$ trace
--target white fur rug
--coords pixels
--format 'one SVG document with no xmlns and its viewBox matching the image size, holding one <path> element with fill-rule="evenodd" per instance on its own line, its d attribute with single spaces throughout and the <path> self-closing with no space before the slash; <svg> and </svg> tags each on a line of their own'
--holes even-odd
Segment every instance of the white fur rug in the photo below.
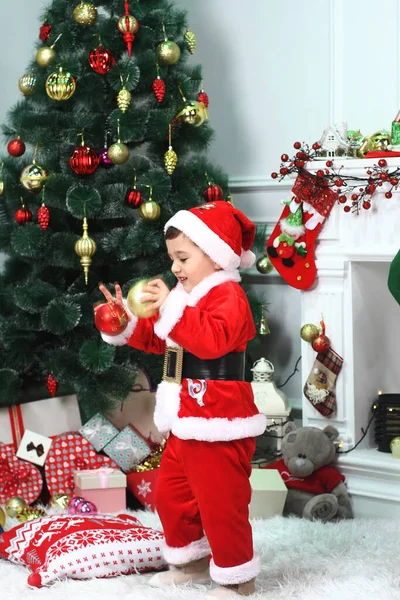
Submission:
<svg viewBox="0 0 400 600">
<path fill-rule="evenodd" d="M 400 521 L 381 519 L 357 519 L 336 524 L 324 524 L 293 518 L 276 517 L 270 520 L 253 520 L 255 548 L 261 557 L 263 569 L 258 579 L 258 597 L 267 600 L 400 600 Z M 207 591 L 207 586 L 177 588 L 161 590 L 148 587 L 147 582 L 150 575 L 134 575 L 108 579 L 79 581 L 67 580 L 58 582 L 47 588 L 29 589 L 26 583 L 28 570 L 0 559 L 0 600 L 151 600 L 201 600 Z M 144 524 L 160 528 L 157 516 L 151 513 L 134 513 Z"/>
</svg>

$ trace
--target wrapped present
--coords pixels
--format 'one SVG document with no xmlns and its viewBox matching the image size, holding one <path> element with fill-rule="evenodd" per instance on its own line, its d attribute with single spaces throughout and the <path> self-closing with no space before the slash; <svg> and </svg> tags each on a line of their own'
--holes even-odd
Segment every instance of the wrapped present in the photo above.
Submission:
<svg viewBox="0 0 400 600">
<path fill-rule="evenodd" d="M 66 433 L 55 438 L 48 454 L 45 466 L 45 472 L 48 489 L 51 496 L 61 493 L 72 494 L 75 485 L 74 480 L 74 471 L 79 470 L 88 470 L 97 469 L 101 467 L 108 468 L 118 468 L 118 465 L 107 456 L 97 454 L 89 442 L 78 433 Z"/>
<path fill-rule="evenodd" d="M 27 462 L 20 460 L 15 456 L 15 451 L 12 443 L 7 445 L 0 445 L 0 504 L 5 504 L 12 497 L 18 496 L 22 498 L 29 504 L 35 501 L 39 496 L 41 492 L 43 484 L 42 477 L 38 469 L 31 464 Z"/>
<path fill-rule="evenodd" d="M 148 442 L 130 425 L 128 425 L 108 444 L 102 450 L 117 463 L 122 470 L 127 473 L 144 460 L 148 456 L 151 454 L 152 450 Z"/>
<path fill-rule="evenodd" d="M 36 433 L 29 430 L 25 430 L 21 443 L 18 448 L 16 456 L 19 458 L 40 466 L 44 465 L 53 440 L 49 438 Z"/>
<path fill-rule="evenodd" d="M 276 469 L 253 468 L 250 479 L 250 483 L 252 488 L 252 495 L 249 510 L 249 515 L 252 519 L 254 517 L 269 518 L 278 515 L 282 515 L 284 506 L 288 492 L 285 484 L 278 470 Z"/>
<path fill-rule="evenodd" d="M 118 511 L 126 509 L 126 475 L 119 470 L 104 467 L 94 470 L 75 471 L 74 476 L 74 495 L 85 498 L 85 500 L 92 502 L 100 513 L 114 513 Z"/>
<path fill-rule="evenodd" d="M 16 451 L 20 444 L 25 430 L 25 428 L 45 436 L 54 436 L 69 431 L 78 431 L 81 426 L 81 418 L 77 398 L 74 394 L 69 396 L 57 397 L 23 403 L 7 408 L 0 408 L 0 441 L 6 444 L 13 443 Z"/>
<path fill-rule="evenodd" d="M 96 451 L 100 451 L 118 435 L 119 430 L 101 414 L 97 413 L 87 422 L 80 428 L 79 432 L 85 439 L 89 441 Z"/>
</svg>

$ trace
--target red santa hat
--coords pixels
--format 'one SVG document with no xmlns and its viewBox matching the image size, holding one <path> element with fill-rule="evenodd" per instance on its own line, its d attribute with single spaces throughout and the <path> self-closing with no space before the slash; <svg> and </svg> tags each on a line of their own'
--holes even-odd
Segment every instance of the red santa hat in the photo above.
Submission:
<svg viewBox="0 0 400 600">
<path fill-rule="evenodd" d="M 240 211 L 226 201 L 214 201 L 191 209 L 178 211 L 166 224 L 164 229 L 165 233 L 169 227 L 174 227 L 184 234 L 215 262 L 228 272 L 240 267 L 245 268 L 251 267 L 255 261 L 255 255 L 250 250 L 253 244 L 255 236 L 255 225 Z"/>
</svg>

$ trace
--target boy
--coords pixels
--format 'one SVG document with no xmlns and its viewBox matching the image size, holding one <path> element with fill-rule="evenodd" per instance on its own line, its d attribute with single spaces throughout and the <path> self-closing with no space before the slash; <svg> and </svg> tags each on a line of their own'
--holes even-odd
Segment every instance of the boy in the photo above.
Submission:
<svg viewBox="0 0 400 600">
<path fill-rule="evenodd" d="M 164 530 L 166 543 L 164 553 L 171 570 L 151 577 L 150 585 L 156 587 L 188 583 L 206 583 L 210 577 L 220 585 L 207 595 L 210 599 L 248 595 L 255 591 L 255 578 L 260 570 L 259 558 L 253 553 L 252 532 L 248 517 L 248 507 L 251 497 L 249 478 L 251 471 L 251 459 L 255 449 L 255 436 L 262 434 L 266 426 L 266 418 L 256 409 L 250 383 L 244 381 L 245 348 L 256 333 L 249 305 L 245 293 L 239 285 L 240 277 L 237 267 L 251 266 L 255 258 L 250 249 L 254 240 L 255 226 L 246 216 L 227 202 L 217 201 L 187 210 L 178 211 L 165 225 L 166 244 L 172 263 L 171 269 L 179 282 L 171 292 L 161 279 L 152 280 L 146 288 L 141 301 L 152 301 L 147 310 L 158 309 L 159 313 L 148 319 L 139 319 L 132 314 L 126 330 L 117 337 L 102 336 L 106 342 L 118 345 L 126 343 L 145 352 L 165 353 L 163 381 L 158 387 L 154 420 L 159 430 L 169 437 L 162 459 L 158 478 L 156 504 Z M 99 286 L 107 300 L 115 301 L 104 286 Z M 116 286 L 116 302 L 122 303 L 121 288 Z"/>
</svg>

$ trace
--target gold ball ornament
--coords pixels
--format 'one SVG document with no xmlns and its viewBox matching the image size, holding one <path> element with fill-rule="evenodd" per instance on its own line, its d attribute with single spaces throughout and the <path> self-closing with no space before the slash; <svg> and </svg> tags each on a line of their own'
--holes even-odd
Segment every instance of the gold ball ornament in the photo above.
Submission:
<svg viewBox="0 0 400 600">
<path fill-rule="evenodd" d="M 23 498 L 19 497 L 13 497 L 8 500 L 8 501 L 5 507 L 5 511 L 8 517 L 15 518 L 21 511 L 27 507 L 27 503 L 26 502 Z"/>
<path fill-rule="evenodd" d="M 56 52 L 53 47 L 46 46 L 44 46 L 38 50 L 36 54 L 36 62 L 42 67 L 46 67 L 50 65 L 55 60 L 56 56 Z"/>
<path fill-rule="evenodd" d="M 179 118 L 186 123 L 191 125 L 197 127 L 201 126 L 207 118 L 207 112 L 204 103 L 194 100 L 186 100 L 184 106 L 177 115 L 176 118 Z"/>
<path fill-rule="evenodd" d="M 128 109 L 130 105 L 132 96 L 130 92 L 124 87 L 119 91 L 117 98 L 117 104 L 121 112 L 125 113 Z"/>
<path fill-rule="evenodd" d="M 32 507 L 27 507 L 17 514 L 17 518 L 19 522 L 26 522 L 34 520 L 47 515 L 46 511 L 44 509 Z"/>
<path fill-rule="evenodd" d="M 73 12 L 73 16 L 76 22 L 81 25 L 85 26 L 89 26 L 93 25 L 96 21 L 97 17 L 97 9 L 95 5 L 87 2 L 80 2 L 75 8 Z"/>
<path fill-rule="evenodd" d="M 274 268 L 274 267 L 270 260 L 268 256 L 262 256 L 256 263 L 256 267 L 259 272 L 263 274 L 269 274 Z"/>
<path fill-rule="evenodd" d="M 301 338 L 305 341 L 311 343 L 319 336 L 320 332 L 320 330 L 316 325 L 312 324 L 306 324 L 304 325 L 303 325 L 300 331 Z"/>
<path fill-rule="evenodd" d="M 50 507 L 56 508 L 60 508 L 64 510 L 68 509 L 68 505 L 70 500 L 70 495 L 65 493 L 60 493 L 53 495 L 50 500 Z"/>
<path fill-rule="evenodd" d="M 20 176 L 20 181 L 24 188 L 30 191 L 36 191 L 41 190 L 48 176 L 48 171 L 43 167 L 35 163 L 33 163 L 25 167 Z"/>
<path fill-rule="evenodd" d="M 21 92 L 26 96 L 30 96 L 34 94 L 36 90 L 36 76 L 31 73 L 27 73 L 29 74 L 24 74 L 19 80 L 19 81 L 18 85 Z"/>
<path fill-rule="evenodd" d="M 129 158 L 129 150 L 127 146 L 122 142 L 118 141 L 118 142 L 111 145 L 108 150 L 107 155 L 110 161 L 114 164 L 120 165 L 125 163 Z"/>
<path fill-rule="evenodd" d="M 140 206 L 139 213 L 141 218 L 146 221 L 154 221 L 158 219 L 160 215 L 161 210 L 159 205 L 154 201 L 150 200 L 151 201 L 146 201 Z"/>
<path fill-rule="evenodd" d="M 160 43 L 157 47 L 156 51 L 158 62 L 163 65 L 171 65 L 175 64 L 179 61 L 181 53 L 179 46 L 174 42 L 170 40 L 165 40 L 164 42 Z"/>
<path fill-rule="evenodd" d="M 6 520 L 6 515 L 2 507 L 0 507 L 0 525 L 3 529 L 4 528 Z"/>
<path fill-rule="evenodd" d="M 97 248 L 96 242 L 88 236 L 88 224 L 87 219 L 88 218 L 84 217 L 83 222 L 83 234 L 81 238 L 76 242 L 74 248 L 75 252 L 80 258 L 80 263 L 84 270 L 84 275 L 86 286 L 88 283 L 88 278 L 89 268 L 92 262 L 92 257 L 95 253 Z"/>
<path fill-rule="evenodd" d="M 177 153 L 173 150 L 172 146 L 169 146 L 169 148 L 167 152 L 166 152 L 164 156 L 164 160 L 166 172 L 170 175 L 172 175 L 176 167 L 178 160 Z"/>
<path fill-rule="evenodd" d="M 69 72 L 65 71 L 59 66 L 59 70 L 52 73 L 47 78 L 45 86 L 47 95 L 53 100 L 58 101 L 65 101 L 71 98 L 76 89 L 76 80 Z"/>
<path fill-rule="evenodd" d="M 149 318 L 153 316 L 157 313 L 158 310 L 146 311 L 147 306 L 152 302 L 142 302 L 141 298 L 143 297 L 144 292 L 143 288 L 148 284 L 151 279 L 144 279 L 135 283 L 130 289 L 128 293 L 127 300 L 127 304 L 130 310 L 133 314 L 139 318 Z"/>
</svg>

